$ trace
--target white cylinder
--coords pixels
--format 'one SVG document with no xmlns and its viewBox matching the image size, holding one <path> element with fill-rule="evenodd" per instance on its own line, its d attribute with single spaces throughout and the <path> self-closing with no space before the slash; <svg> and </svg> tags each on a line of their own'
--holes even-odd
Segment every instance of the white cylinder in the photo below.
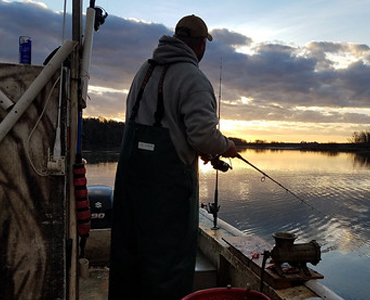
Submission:
<svg viewBox="0 0 370 300">
<path fill-rule="evenodd" d="M 0 90 L 0 107 L 6 111 L 7 110 L 12 106 L 15 104 Z"/>
<path fill-rule="evenodd" d="M 85 108 L 86 106 L 88 83 L 90 78 L 89 71 L 91 61 L 91 57 L 93 41 L 94 28 L 95 16 L 95 9 L 89 7 L 87 10 L 86 19 L 85 29 L 84 33 L 83 50 L 80 75 L 81 77 L 81 89 L 82 107 Z"/>
</svg>

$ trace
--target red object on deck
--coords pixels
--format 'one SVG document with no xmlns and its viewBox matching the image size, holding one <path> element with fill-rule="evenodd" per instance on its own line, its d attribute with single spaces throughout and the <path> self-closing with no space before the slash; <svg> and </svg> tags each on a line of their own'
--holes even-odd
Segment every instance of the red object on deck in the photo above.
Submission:
<svg viewBox="0 0 370 300">
<path fill-rule="evenodd" d="M 259 292 L 245 289 L 237 288 L 215 288 L 211 289 L 208 289 L 197 291 L 182 298 L 182 300 L 272 300 L 267 296 Z"/>
</svg>

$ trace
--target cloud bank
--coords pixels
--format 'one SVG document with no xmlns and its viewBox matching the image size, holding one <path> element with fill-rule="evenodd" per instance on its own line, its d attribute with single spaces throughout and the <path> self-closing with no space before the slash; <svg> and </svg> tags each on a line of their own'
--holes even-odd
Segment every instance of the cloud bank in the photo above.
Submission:
<svg viewBox="0 0 370 300">
<path fill-rule="evenodd" d="M 210 79 L 217 95 L 221 75 L 222 89 L 222 118 L 226 120 L 271 124 L 272 128 L 258 131 L 261 135 L 274 131 L 281 136 L 288 131 L 280 124 L 284 124 L 292 130 L 298 127 L 313 131 L 316 125 L 324 134 L 350 137 L 353 131 L 368 129 L 370 122 L 370 49 L 368 45 L 318 41 L 311 42 L 302 47 L 275 42 L 256 43 L 252 38 L 225 28 L 212 30 L 214 41 L 207 45 L 208 49 L 200 67 Z M 173 35 L 172 30 L 164 25 L 121 18 L 110 14 L 105 23 L 94 36 L 89 95 L 91 99 L 84 115 L 123 119 L 124 115 L 126 92 L 130 86 L 133 76 L 144 60 L 149 59 L 161 35 Z M 56 48 L 61 45 L 63 15 L 37 3 L 9 3 L 0 1 L 0 16 L 2 21 L 0 55 L 0 62 L 18 63 L 18 36 L 25 35 L 32 37 L 32 63 L 41 65 L 46 57 Z M 70 38 L 71 15 L 67 15 L 66 39 Z M 245 128 L 246 135 L 257 128 Z M 333 133 L 328 132 L 327 127 L 332 127 Z"/>
</svg>

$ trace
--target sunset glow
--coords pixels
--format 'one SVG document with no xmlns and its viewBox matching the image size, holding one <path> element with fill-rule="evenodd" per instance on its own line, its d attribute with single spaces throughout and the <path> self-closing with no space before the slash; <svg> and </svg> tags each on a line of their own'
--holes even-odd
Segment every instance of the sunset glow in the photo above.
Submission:
<svg viewBox="0 0 370 300">
<path fill-rule="evenodd" d="M 370 6 L 361 1 L 354 5 L 347 1 L 320 1 L 318 5 L 312 5 L 312 1 L 305 0 L 297 2 L 275 1 L 215 1 L 211 8 L 194 0 L 188 1 L 186 6 L 170 1 L 158 2 L 145 0 L 137 2 L 110 0 L 99 0 L 96 4 L 106 9 L 109 15 L 104 25 L 95 33 L 90 69 L 87 107 L 83 112 L 84 117 L 104 118 L 121 121 L 125 119 L 125 101 L 135 74 L 145 60 L 150 58 L 162 35 L 173 35 L 173 28 L 181 16 L 194 13 L 202 17 L 206 22 L 214 40 L 207 44 L 207 51 L 199 66 L 213 85 L 215 96 L 221 106 L 221 130 L 225 135 L 251 141 L 306 142 L 347 142 L 353 133 L 370 129 L 370 37 L 365 29 L 370 27 Z M 37 1 L 0 1 L 0 14 L 3 26 L 0 35 L 2 42 L 0 62 L 18 63 L 17 41 L 19 36 L 26 35 L 32 37 L 32 64 L 41 65 L 47 56 L 61 44 L 63 4 L 59 0 Z M 33 15 L 48 21 L 49 26 L 41 28 Z M 67 20 L 70 21 L 71 9 L 68 5 Z M 18 26 L 7 26 L 16 20 Z M 83 0 L 83 5 L 87 8 L 89 1 Z M 65 38 L 70 39 L 69 26 Z"/>
</svg>

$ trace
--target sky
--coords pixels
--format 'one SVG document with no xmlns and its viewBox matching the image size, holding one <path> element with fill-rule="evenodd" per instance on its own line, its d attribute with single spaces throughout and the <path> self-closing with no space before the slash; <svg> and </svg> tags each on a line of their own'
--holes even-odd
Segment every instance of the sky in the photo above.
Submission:
<svg viewBox="0 0 370 300">
<path fill-rule="evenodd" d="M 353 133 L 370 129 L 370 0 L 302 0 L 298 1 L 284 0 L 207 0 L 174 1 L 139 0 L 135 1 L 107 0 L 96 0 L 95 5 L 104 8 L 108 14 L 106 21 L 95 34 L 90 70 L 89 99 L 83 116 L 125 120 L 125 100 L 134 75 L 144 61 L 151 57 L 161 35 L 171 35 L 178 20 L 185 15 L 194 14 L 204 19 L 214 40 L 207 44 L 207 51 L 199 67 L 210 80 L 221 108 L 220 130 L 227 136 L 240 138 L 249 141 L 259 140 L 289 142 L 346 142 L 352 137 Z M 64 0 L 26 1 L 0 1 L 0 63 L 18 63 L 18 37 L 24 35 L 32 37 L 32 64 L 40 66 L 51 52 L 62 44 Z M 72 0 L 68 0 L 64 40 L 71 38 L 71 16 Z M 83 0 L 83 12 L 89 5 L 90 1 Z"/>
</svg>

